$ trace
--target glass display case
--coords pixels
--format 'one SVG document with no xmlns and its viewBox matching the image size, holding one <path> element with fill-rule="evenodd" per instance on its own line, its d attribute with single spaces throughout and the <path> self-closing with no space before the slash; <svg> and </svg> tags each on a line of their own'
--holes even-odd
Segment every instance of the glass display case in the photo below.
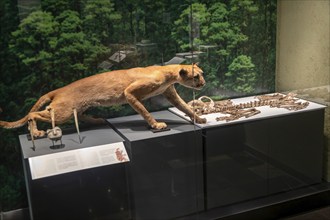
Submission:
<svg viewBox="0 0 330 220">
<path fill-rule="evenodd" d="M 275 107 L 264 106 L 254 107 L 261 113 L 246 117 L 234 118 L 218 112 L 205 115 L 209 121 L 205 124 L 197 125 L 203 129 L 205 159 L 204 175 L 206 179 L 206 200 L 207 208 L 210 209 L 279 193 L 293 190 L 322 182 L 322 173 L 324 144 L 323 139 L 324 105 L 305 101 L 310 104 L 306 108 L 292 112 L 288 110 Z M 245 97 L 231 100 L 235 103 L 254 103 L 254 97 Z M 188 120 L 190 119 L 176 108 L 169 108 L 173 112 Z M 219 120 L 223 114 L 226 120 Z"/>
<path fill-rule="evenodd" d="M 31 219 L 132 219 L 200 219 L 229 218 L 245 214 L 251 218 L 275 218 L 291 212 L 285 207 L 276 214 L 265 211 L 277 204 L 285 204 L 329 190 L 330 170 L 330 111 L 329 2 L 320 0 L 303 2 L 275 0 L 263 1 L 244 0 L 180 1 L 83 1 L 48 0 L 12 3 L 6 0 L 1 9 L 8 8 L 4 16 L 0 15 L 7 33 L 1 36 L 0 104 L 2 108 L 1 121 L 13 121 L 26 115 L 34 104 L 42 95 L 80 79 L 104 72 L 133 69 L 130 73 L 149 67 L 152 78 L 159 74 L 161 67 L 170 65 L 177 68 L 175 82 L 185 81 L 181 65 L 191 65 L 192 79 L 191 89 L 175 83 L 174 88 L 181 99 L 171 100 L 168 92 L 169 78 L 157 79 L 162 88 L 157 96 L 150 92 L 138 107 L 128 104 L 89 108 L 85 113 L 105 119 L 106 123 L 102 129 L 92 124 L 84 125 L 80 120 L 76 126 L 73 119 L 64 125 L 57 125 L 64 131 L 61 144 L 45 138 L 30 140 L 26 127 L 18 131 L 0 130 L 0 145 L 21 148 L 23 169 L 14 164 L 12 158 L 20 154 L 4 148 L 1 166 L 8 177 L 0 190 L 11 185 L 9 171 L 13 167 L 24 175 L 27 191 L 21 199 L 29 207 Z M 82 163 L 74 168 L 64 161 L 65 171 L 54 171 L 53 163 L 71 154 L 81 158 Z M 93 166 L 91 156 L 103 149 L 119 161 L 100 160 L 106 162 Z M 151 118 L 167 124 L 167 129 L 151 129 L 147 122 Z M 116 85 L 124 91 L 126 87 L 120 86 L 125 76 L 116 77 Z M 40 123 L 40 128 L 46 130 L 52 126 L 48 123 Z M 12 134 L 19 135 L 20 144 L 13 141 Z M 197 123 L 197 117 L 206 118 L 207 123 Z M 0 206 L 3 210 L 12 209 L 16 205 Z M 150 88 L 147 81 L 137 88 Z M 195 64 L 203 71 L 202 75 L 194 68 Z M 203 77 L 206 83 L 196 86 Z M 14 16 L 16 22 L 9 22 L 8 18 Z M 91 88 L 80 92 L 97 91 Z M 109 93 L 120 93 L 117 88 Z M 114 149 L 108 144 L 118 144 Z M 84 129 L 79 132 L 79 123 Z M 39 166 L 46 163 L 46 169 Z M 70 192 L 72 197 L 65 199 Z M 0 198 L 1 204 L 6 198 Z"/>
</svg>

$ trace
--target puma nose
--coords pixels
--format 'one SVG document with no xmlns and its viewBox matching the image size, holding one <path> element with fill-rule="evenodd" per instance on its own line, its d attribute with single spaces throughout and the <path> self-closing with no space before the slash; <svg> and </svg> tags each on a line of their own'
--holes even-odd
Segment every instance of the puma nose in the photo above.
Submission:
<svg viewBox="0 0 330 220">
<path fill-rule="evenodd" d="M 200 83 L 195 87 L 198 89 L 202 89 L 204 87 L 205 83 L 206 82 L 202 82 Z"/>
<path fill-rule="evenodd" d="M 206 81 L 204 81 L 200 83 L 199 86 L 200 87 L 204 87 L 206 83 L 204 82 Z"/>
</svg>

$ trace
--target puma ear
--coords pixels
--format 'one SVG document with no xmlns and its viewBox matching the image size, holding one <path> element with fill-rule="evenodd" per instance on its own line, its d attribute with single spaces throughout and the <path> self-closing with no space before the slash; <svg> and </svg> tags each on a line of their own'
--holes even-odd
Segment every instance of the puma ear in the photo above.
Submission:
<svg viewBox="0 0 330 220">
<path fill-rule="evenodd" d="M 199 62 L 197 62 L 193 63 L 194 66 L 198 66 L 199 64 Z"/>
<path fill-rule="evenodd" d="M 188 71 L 184 69 L 181 69 L 179 72 L 179 73 L 181 77 L 181 78 L 185 78 L 188 74 Z"/>
</svg>

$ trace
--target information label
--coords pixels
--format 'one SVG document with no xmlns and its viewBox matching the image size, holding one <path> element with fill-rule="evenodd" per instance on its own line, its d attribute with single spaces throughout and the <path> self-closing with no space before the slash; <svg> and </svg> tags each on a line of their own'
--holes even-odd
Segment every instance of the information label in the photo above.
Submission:
<svg viewBox="0 0 330 220">
<path fill-rule="evenodd" d="M 79 149 L 63 152 L 55 153 L 47 155 L 33 157 L 29 158 L 29 162 L 32 178 L 33 180 L 36 179 L 52 176 L 85 169 L 114 164 L 128 162 L 129 158 L 125 149 L 123 142 L 118 142 L 116 143 L 102 145 Z"/>
</svg>

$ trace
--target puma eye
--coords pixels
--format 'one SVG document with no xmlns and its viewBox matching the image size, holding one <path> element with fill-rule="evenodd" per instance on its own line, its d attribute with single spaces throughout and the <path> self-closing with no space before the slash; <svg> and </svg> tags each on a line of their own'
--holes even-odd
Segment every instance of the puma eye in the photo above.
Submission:
<svg viewBox="0 0 330 220">
<path fill-rule="evenodd" d="M 194 76 L 194 80 L 195 78 L 196 80 L 200 78 L 200 75 L 198 74 Z"/>
</svg>

